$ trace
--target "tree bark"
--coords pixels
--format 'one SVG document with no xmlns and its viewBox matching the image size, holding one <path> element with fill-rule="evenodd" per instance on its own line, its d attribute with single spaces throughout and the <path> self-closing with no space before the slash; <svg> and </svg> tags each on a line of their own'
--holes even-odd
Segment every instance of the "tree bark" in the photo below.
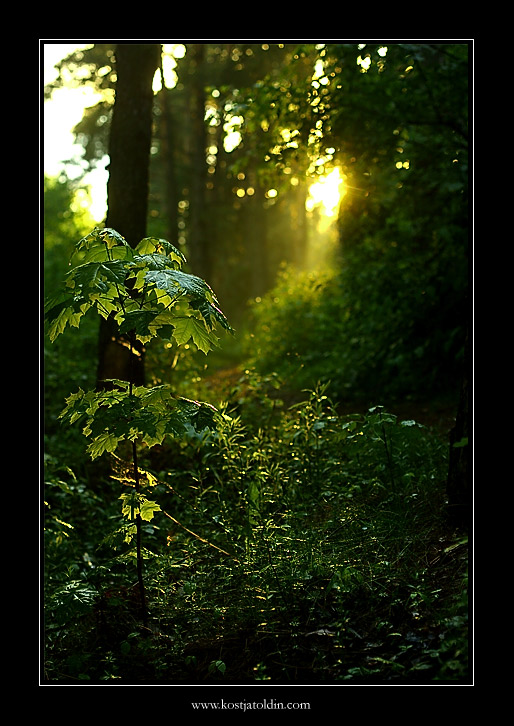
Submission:
<svg viewBox="0 0 514 726">
<path fill-rule="evenodd" d="M 178 210 L 179 194 L 177 180 L 177 163 L 172 144 L 175 136 L 175 125 L 170 103 L 170 91 L 166 88 L 162 76 L 162 89 L 159 94 L 159 101 L 161 113 L 159 121 L 160 141 L 160 153 L 163 159 L 164 175 L 163 187 L 164 191 L 162 204 L 164 217 L 166 221 L 167 239 L 175 245 L 179 247 L 179 223 Z"/>
<path fill-rule="evenodd" d="M 190 203 L 190 222 L 188 258 L 192 273 L 207 280 L 211 280 L 211 252 L 206 232 L 206 177 L 207 173 L 206 156 L 207 137 L 205 121 L 205 44 L 193 44 L 188 48 L 191 55 L 190 73 L 192 74 L 191 85 L 191 113 L 192 145 Z"/>
<path fill-rule="evenodd" d="M 159 63 L 160 44 L 119 44 L 116 48 L 116 70 L 117 74 L 116 93 L 110 132 L 109 151 L 110 156 L 106 226 L 113 228 L 125 237 L 130 246 L 135 247 L 146 234 L 149 182 L 149 159 L 152 134 L 153 78 Z M 113 319 L 102 320 L 99 337 L 97 382 L 100 387 L 104 380 L 112 378 L 130 380 L 137 385 L 144 384 L 144 351 L 141 345 L 133 352 L 128 340 L 119 335 L 117 327 Z"/>
</svg>

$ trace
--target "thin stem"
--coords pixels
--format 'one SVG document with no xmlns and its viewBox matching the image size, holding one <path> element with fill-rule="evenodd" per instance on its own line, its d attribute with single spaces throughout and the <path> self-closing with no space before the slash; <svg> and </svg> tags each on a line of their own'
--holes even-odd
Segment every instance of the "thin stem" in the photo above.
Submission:
<svg viewBox="0 0 514 726">
<path fill-rule="evenodd" d="M 284 604 L 286 611 L 291 607 L 291 602 L 289 602 L 287 598 L 283 589 L 282 584 L 278 575 L 276 567 L 272 557 L 270 546 L 268 539 L 264 530 L 266 525 L 264 523 L 263 528 L 263 539 L 267 550 L 268 558 L 269 563 L 272 569 L 273 573 L 280 596 Z"/>
<path fill-rule="evenodd" d="M 382 415 L 379 411 L 379 418 L 381 425 L 386 456 L 388 462 L 392 487 L 393 487 L 393 491 L 396 487 L 394 473 L 392 455 L 390 450 L 391 442 L 388 447 L 387 436 L 384 424 L 382 420 Z"/>
<path fill-rule="evenodd" d="M 142 620 L 146 624 L 148 613 L 143 575 L 143 568 L 141 546 L 141 533 L 142 521 L 139 511 L 136 516 L 136 553 L 137 575 L 140 594 Z M 132 453 L 134 474 L 135 488 L 136 494 L 139 500 L 140 488 L 140 481 L 137 451 L 137 443 L 135 439 L 132 443 Z M 129 396 L 132 397 L 133 385 L 133 366 L 134 352 L 135 332 L 130 330 L 130 355 L 129 386 Z"/>
<path fill-rule="evenodd" d="M 141 537 L 141 526 L 142 522 L 139 512 L 136 516 L 136 547 L 137 569 L 137 574 L 140 594 L 141 606 L 141 612 L 144 624 L 147 620 L 148 614 L 142 568 Z M 135 486 L 136 494 L 139 495 L 140 491 L 140 481 L 138 464 L 137 449 L 136 441 L 133 441 L 132 446 Z"/>
</svg>

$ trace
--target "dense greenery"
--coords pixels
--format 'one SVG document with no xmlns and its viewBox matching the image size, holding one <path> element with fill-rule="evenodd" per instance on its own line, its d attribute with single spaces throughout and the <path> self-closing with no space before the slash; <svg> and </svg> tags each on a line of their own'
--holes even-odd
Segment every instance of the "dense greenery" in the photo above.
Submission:
<svg viewBox="0 0 514 726">
<path fill-rule="evenodd" d="M 429 260 L 425 251 L 405 258 L 395 245 L 382 252 L 375 246 L 346 254 L 344 264 L 299 273 L 289 266 L 280 273 L 276 287 L 252 304 L 253 324 L 246 339 L 248 357 L 261 372 L 275 370 L 298 387 L 313 387 L 317 381 L 331 381 L 333 393 L 340 398 L 376 400 L 376 396 L 389 399 L 406 396 L 423 398 L 445 394 L 459 380 L 464 369 L 465 314 L 464 305 L 465 278 L 442 276 L 442 268 L 460 270 L 467 265 L 452 248 L 444 248 Z"/>
<path fill-rule="evenodd" d="M 239 43 L 190 45 L 177 61 L 178 84 L 156 93 L 147 238 L 132 250 L 114 230 L 95 227 L 79 205 L 81 191 L 65 179 L 45 181 L 45 295 L 48 299 L 44 347 L 43 682 L 47 684 L 424 684 L 469 683 L 467 530 L 448 520 L 446 507 L 450 430 L 454 424 L 465 363 L 464 344 L 468 328 L 467 173 L 467 44 L 391 44 L 246 45 Z M 93 83 L 106 94 L 101 104 L 88 110 L 77 131 L 92 165 L 104 157 L 116 79 L 114 46 L 98 44 L 61 65 L 79 81 Z M 122 382 L 97 389 L 98 321 L 84 313 L 115 317 L 120 333 L 145 345 L 146 386 Z M 346 180 L 338 217 L 328 234 L 320 229 L 318 212 L 305 212 L 308 183 L 336 166 Z M 237 333 L 217 341 L 213 324 L 229 327 L 213 292 L 198 274 L 214 287 Z M 134 553 L 133 513 L 140 516 L 140 558 Z M 136 477 L 149 494 L 131 509 Z M 142 618 L 139 563 L 144 577 L 148 614 Z M 229 151 L 222 134 L 239 131 L 239 143 Z M 198 140 L 208 155 L 195 154 Z"/>
<path fill-rule="evenodd" d="M 91 356 L 77 360 L 73 349 L 48 364 L 50 403 L 48 407 L 46 468 L 45 562 L 46 643 L 44 673 L 49 682 L 293 683 L 416 682 L 458 682 L 467 675 L 467 603 L 466 536 L 447 527 L 444 504 L 444 483 L 447 465 L 447 441 L 440 431 L 397 416 L 378 406 L 359 414 L 342 414 L 330 399 L 325 385 L 305 393 L 302 401 L 289 406 L 280 397 L 277 376 L 264 378 L 248 369 L 224 391 L 217 428 L 213 431 L 190 429 L 169 444 L 140 448 L 140 475 L 152 484 L 152 517 L 144 521 L 145 571 L 151 619 L 141 625 L 131 538 L 119 502 L 121 482 L 130 483 L 126 464 L 117 452 L 109 462 L 87 464 L 79 437 L 58 425 L 59 405 L 67 393 L 61 383 L 71 355 L 78 380 L 91 381 Z"/>
<path fill-rule="evenodd" d="M 139 605 L 129 544 L 125 543 L 119 502 L 120 459 L 86 469 L 89 482 L 53 456 L 47 459 L 46 573 L 47 641 L 44 676 L 51 681 L 220 683 L 261 681 L 274 683 L 335 682 L 459 681 L 467 676 L 467 600 L 466 537 L 447 527 L 444 506 L 447 443 L 443 435 L 410 419 L 402 420 L 378 406 L 358 416 L 339 414 L 321 386 L 291 408 L 275 397 L 261 397 L 270 383 L 248 374 L 237 382 L 215 433 L 191 434 L 143 455 L 141 464 L 153 477 L 152 496 L 161 507 L 144 529 L 147 557 L 145 568 L 151 620 L 146 628 L 138 620 Z M 49 440 L 61 435 L 57 428 L 49 424 Z"/>
<path fill-rule="evenodd" d="M 347 179 L 338 221 L 340 244 L 327 269 L 307 269 L 299 279 L 290 269 L 256 309 L 254 358 L 262 370 L 279 368 L 289 376 L 302 365 L 297 381 L 312 387 L 316 380 L 331 380 L 339 396 L 362 397 L 415 395 L 425 397 L 447 390 L 462 376 L 465 334 L 468 326 L 467 147 L 467 46 L 368 45 L 362 47 L 329 45 L 321 49 L 316 82 L 297 75 L 311 48 L 299 49 L 292 64 L 284 70 L 276 103 L 280 109 L 274 137 L 276 165 L 282 167 L 306 148 L 316 148 L 319 169 L 338 161 Z M 302 143 L 279 143 L 282 128 L 296 128 Z M 258 123 L 262 107 L 247 124 Z M 300 101 L 309 96 L 310 104 Z"/>
</svg>

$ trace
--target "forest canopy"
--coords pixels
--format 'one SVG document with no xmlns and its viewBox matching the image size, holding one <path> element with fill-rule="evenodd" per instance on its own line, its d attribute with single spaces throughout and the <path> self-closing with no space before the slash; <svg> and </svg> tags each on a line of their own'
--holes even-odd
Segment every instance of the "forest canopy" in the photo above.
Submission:
<svg viewBox="0 0 514 726">
<path fill-rule="evenodd" d="M 274 310 L 273 328 L 257 323 L 258 336 L 249 343 L 257 361 L 281 357 L 288 370 L 305 362 L 321 379 L 331 379 L 341 392 L 364 393 L 371 377 L 382 388 L 440 388 L 453 384 L 460 375 L 466 324 L 468 259 L 467 186 L 468 44 L 244 44 L 164 46 L 154 102 L 148 233 L 176 242 L 184 251 L 193 272 L 212 282 L 233 321 L 245 320 L 248 300 L 257 319 L 268 303 Z M 75 130 L 88 166 L 105 163 L 116 76 L 113 46 L 99 44 L 71 55 L 59 65 L 60 75 L 48 92 L 66 82 L 93 84 L 103 100 L 88 109 Z M 284 277 L 298 307 L 302 298 L 312 311 L 314 339 L 303 334 L 304 342 L 283 340 L 285 350 L 278 351 L 268 340 L 291 329 Z M 327 229 L 321 205 L 314 205 L 308 189 L 334 171 L 341 176 L 339 192 L 343 194 L 336 223 Z M 334 356 L 338 372 L 328 359 L 325 375 L 310 358 Z M 323 336 L 333 322 L 342 329 L 334 336 L 329 331 L 330 346 Z M 344 363 L 357 347 L 358 364 Z M 274 302 L 278 294 L 286 295 L 279 309 Z M 320 285 L 308 284 L 309 275 L 314 275 Z M 299 286 L 297 293 L 291 289 L 292 275 Z M 367 299 L 366 310 L 360 310 L 360 300 Z M 290 266 L 301 275 L 286 272 Z"/>
</svg>

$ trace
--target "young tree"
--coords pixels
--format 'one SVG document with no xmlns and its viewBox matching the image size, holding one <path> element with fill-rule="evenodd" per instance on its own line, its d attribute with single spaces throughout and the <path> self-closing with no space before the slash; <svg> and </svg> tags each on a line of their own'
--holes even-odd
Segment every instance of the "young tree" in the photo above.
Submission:
<svg viewBox="0 0 514 726">
<path fill-rule="evenodd" d="M 78 261 L 66 275 L 66 283 L 60 293 L 45 302 L 45 316 L 48 335 L 52 342 L 69 327 L 78 327 L 85 313 L 96 312 L 103 319 L 112 318 L 122 334 L 127 336 L 129 357 L 135 358 L 137 342 L 144 343 L 156 337 L 178 346 L 192 343 L 206 354 L 217 344 L 216 327 L 232 330 L 213 291 L 205 281 L 180 270 L 186 260 L 180 251 L 165 240 L 146 237 L 133 246 L 114 229 L 96 229 L 78 242 L 71 261 Z M 146 619 L 147 609 L 142 566 L 144 557 L 141 542 L 142 522 L 151 520 L 160 506 L 146 495 L 145 488 L 155 486 L 155 477 L 143 475 L 138 462 L 138 448 L 161 444 L 165 437 L 178 437 L 193 429 L 199 433 L 215 423 L 217 413 L 212 406 L 177 396 L 169 385 L 160 385 L 149 388 L 135 384 L 135 365 L 129 366 L 129 378 L 109 380 L 109 389 L 84 391 L 80 389 L 69 397 L 61 417 L 68 424 L 80 423 L 84 434 L 90 441 L 87 451 L 93 459 L 128 445 L 131 459 L 126 462 L 129 474 L 123 479 L 128 488 L 121 496 L 123 516 L 128 520 L 123 529 L 126 543 L 136 540 L 135 552 L 142 616 Z"/>
</svg>

